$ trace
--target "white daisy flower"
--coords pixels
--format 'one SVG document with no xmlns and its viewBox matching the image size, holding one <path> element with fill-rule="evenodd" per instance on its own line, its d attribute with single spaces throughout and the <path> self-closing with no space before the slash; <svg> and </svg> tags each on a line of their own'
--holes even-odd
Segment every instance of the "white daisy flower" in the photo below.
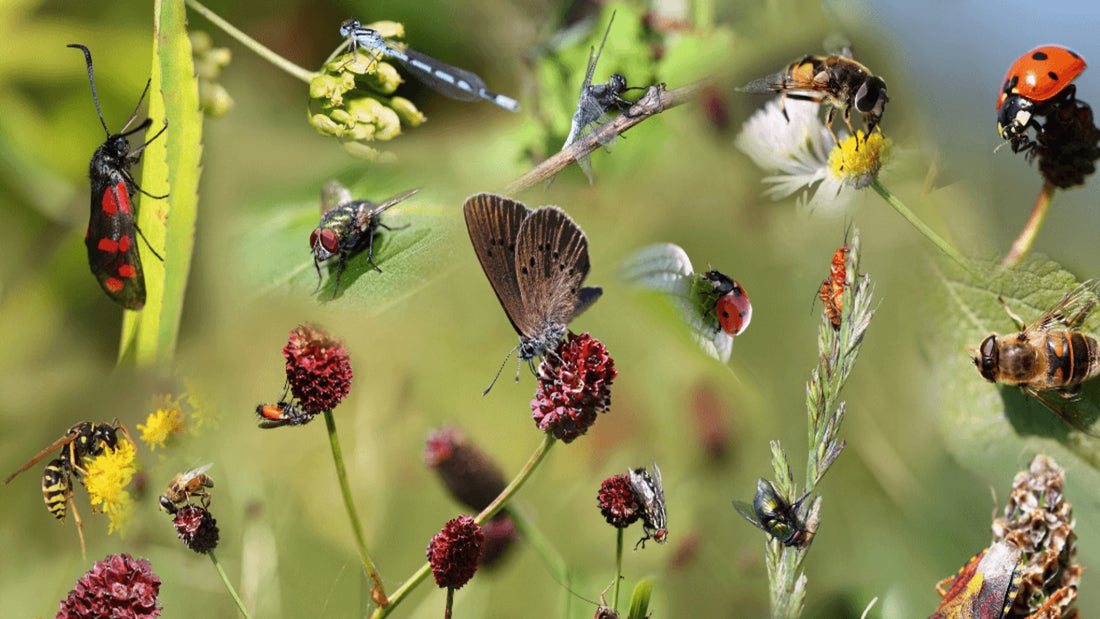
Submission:
<svg viewBox="0 0 1100 619">
<path fill-rule="evenodd" d="M 846 190 L 844 180 L 830 173 L 829 155 L 834 146 L 833 139 L 820 117 L 820 105 L 814 102 L 786 99 L 786 118 L 779 97 L 768 102 L 745 122 L 734 144 L 762 169 L 779 173 L 762 179 L 764 183 L 771 185 L 764 193 L 774 200 L 780 200 L 801 191 L 797 199 L 799 205 L 812 209 L 818 207 L 844 207 L 852 197 L 852 191 Z"/>
</svg>

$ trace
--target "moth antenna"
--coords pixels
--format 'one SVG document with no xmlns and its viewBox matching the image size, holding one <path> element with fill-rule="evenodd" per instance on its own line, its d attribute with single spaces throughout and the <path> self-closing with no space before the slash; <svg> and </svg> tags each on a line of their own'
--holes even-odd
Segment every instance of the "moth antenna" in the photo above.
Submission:
<svg viewBox="0 0 1100 619">
<path fill-rule="evenodd" d="M 90 52 L 87 47 L 81 44 L 69 44 L 67 47 L 79 49 L 82 51 L 85 57 L 87 70 L 91 86 L 93 97 L 99 118 L 106 133 L 110 138 L 111 132 L 107 127 L 99 104 L 93 72 L 93 66 Z"/>
<path fill-rule="evenodd" d="M 518 349 L 519 345 L 517 343 L 517 346 L 513 347 L 506 356 L 490 384 L 486 388 L 483 392 L 483 396 L 487 395 L 497 381 L 505 365 L 513 353 Z M 517 373 L 517 383 L 518 381 L 518 371 Z"/>
</svg>

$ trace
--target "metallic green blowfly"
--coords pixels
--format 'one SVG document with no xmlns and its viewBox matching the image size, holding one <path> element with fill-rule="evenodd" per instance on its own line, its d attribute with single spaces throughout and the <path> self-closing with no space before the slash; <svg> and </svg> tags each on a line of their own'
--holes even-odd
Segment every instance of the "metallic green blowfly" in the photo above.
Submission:
<svg viewBox="0 0 1100 619">
<path fill-rule="evenodd" d="M 364 200 L 354 200 L 348 190 L 337 181 L 329 180 L 322 189 L 321 196 L 322 217 L 318 227 L 310 234 L 310 243 L 318 276 L 318 291 L 322 282 L 320 264 L 336 256 L 340 257 L 337 264 L 333 299 L 338 293 L 340 277 L 345 267 L 347 260 L 366 249 L 370 265 L 377 271 L 383 272 L 373 261 L 373 243 L 379 227 L 389 230 L 395 229 L 381 223 L 379 216 L 386 210 L 418 192 L 419 188 L 406 191 L 391 197 L 379 204 Z"/>
<path fill-rule="evenodd" d="M 733 501 L 734 508 L 748 521 L 782 543 L 787 546 L 802 546 L 810 533 L 798 519 L 798 512 L 808 493 L 805 494 L 792 504 L 787 503 L 772 482 L 761 478 L 758 481 L 757 492 L 751 506 L 742 501 Z"/>
</svg>

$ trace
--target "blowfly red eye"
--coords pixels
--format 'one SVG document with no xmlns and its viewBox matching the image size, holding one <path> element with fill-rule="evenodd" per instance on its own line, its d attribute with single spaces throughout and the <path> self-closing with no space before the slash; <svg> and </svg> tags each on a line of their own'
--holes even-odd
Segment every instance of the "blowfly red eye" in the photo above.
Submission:
<svg viewBox="0 0 1100 619">
<path fill-rule="evenodd" d="M 311 248 L 316 247 L 318 235 L 321 229 L 317 228 L 310 234 L 309 243 Z"/>
<path fill-rule="evenodd" d="M 334 254 L 338 248 L 338 241 L 334 231 L 326 228 L 321 230 L 320 237 L 321 246 L 327 251 Z"/>
</svg>

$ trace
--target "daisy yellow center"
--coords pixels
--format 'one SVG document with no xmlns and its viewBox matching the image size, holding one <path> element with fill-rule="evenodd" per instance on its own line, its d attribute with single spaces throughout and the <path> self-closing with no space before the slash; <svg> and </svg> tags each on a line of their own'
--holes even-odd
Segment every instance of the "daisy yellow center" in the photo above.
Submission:
<svg viewBox="0 0 1100 619">
<path fill-rule="evenodd" d="M 891 142 L 879 133 L 864 137 L 864 132 L 860 131 L 854 136 L 849 136 L 834 148 L 829 157 L 828 163 L 831 174 L 836 178 L 856 188 L 863 188 L 875 180 L 883 163 L 889 154 Z"/>
</svg>

